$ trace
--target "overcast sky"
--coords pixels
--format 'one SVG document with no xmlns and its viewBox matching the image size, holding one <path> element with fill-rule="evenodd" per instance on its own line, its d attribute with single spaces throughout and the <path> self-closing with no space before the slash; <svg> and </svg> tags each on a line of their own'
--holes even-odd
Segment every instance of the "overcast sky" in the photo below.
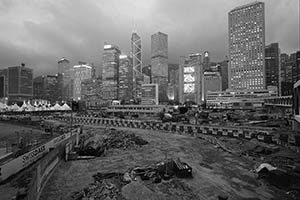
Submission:
<svg viewBox="0 0 300 200">
<path fill-rule="evenodd" d="M 70 60 L 72 65 L 82 61 L 93 63 L 97 66 L 101 65 L 102 59 L 103 45 L 105 41 L 118 45 L 124 54 L 129 54 L 131 32 L 134 28 L 142 38 L 143 60 L 143 65 L 149 64 L 150 58 L 150 40 L 151 34 L 160 31 L 169 35 L 169 62 L 178 63 L 181 56 L 196 52 L 202 53 L 206 50 L 210 51 L 213 62 L 224 60 L 228 50 L 228 11 L 236 7 L 253 1 L 250 0 L 0 0 L 0 68 L 18 65 L 22 62 L 34 70 L 34 75 L 47 74 L 55 74 L 57 70 L 57 62 L 62 56 Z M 282 52 L 291 53 L 299 49 L 299 0 L 265 0 L 266 44 L 278 41 Z"/>
</svg>

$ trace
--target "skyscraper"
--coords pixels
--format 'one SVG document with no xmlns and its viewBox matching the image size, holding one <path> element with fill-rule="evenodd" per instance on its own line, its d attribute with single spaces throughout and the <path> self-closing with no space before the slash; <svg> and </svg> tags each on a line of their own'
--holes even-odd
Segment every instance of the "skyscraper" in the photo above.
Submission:
<svg viewBox="0 0 300 200">
<path fill-rule="evenodd" d="M 82 96 L 81 89 L 81 85 L 82 81 L 83 81 L 87 79 L 91 79 L 92 77 L 92 67 L 86 64 L 79 64 L 81 65 L 77 65 L 73 66 L 73 78 L 72 76 L 73 82 L 73 94 L 72 96 L 74 100 L 81 100 L 81 94 Z"/>
<path fill-rule="evenodd" d="M 22 101 L 31 99 L 33 96 L 33 69 L 32 69 L 25 67 L 25 63 L 20 66 L 8 67 L 8 93 L 9 101 Z"/>
<path fill-rule="evenodd" d="M 280 88 L 279 93 L 282 97 L 283 96 L 291 95 L 293 91 L 293 76 L 292 69 L 294 64 L 292 60 L 288 54 L 283 53 L 281 54 L 280 55 Z"/>
<path fill-rule="evenodd" d="M 211 72 L 207 72 L 209 71 L 205 72 L 204 71 L 202 78 L 203 76 L 203 86 L 202 95 L 206 101 L 206 96 L 208 91 L 213 92 L 218 91 L 222 91 L 222 79 L 220 74 L 221 73 L 217 71 Z"/>
<path fill-rule="evenodd" d="M 295 57 L 294 60 L 295 58 L 295 63 L 293 69 L 293 83 L 296 83 L 299 79 L 300 81 L 300 51 L 298 51 L 294 53 Z"/>
<path fill-rule="evenodd" d="M 133 89 L 134 86 L 133 81 L 133 73 L 132 58 L 127 56 L 128 55 L 120 55 L 119 66 L 119 99 L 125 101 L 125 102 L 129 102 L 133 97 L 134 92 Z"/>
<path fill-rule="evenodd" d="M 168 93 L 170 92 L 174 94 L 174 100 L 177 101 L 179 100 L 179 93 L 178 89 L 179 85 L 179 64 L 168 64 Z"/>
<path fill-rule="evenodd" d="M 254 2 L 249 4 L 237 7 L 230 11 L 228 15 L 229 25 L 229 85 L 230 89 L 235 89 L 239 90 L 244 89 L 251 89 L 255 90 L 264 89 L 266 85 L 265 82 L 265 30 L 264 7 L 264 2 Z"/>
<path fill-rule="evenodd" d="M 279 91 L 279 83 L 280 65 L 279 67 L 280 61 L 280 52 L 278 43 L 273 43 L 271 44 L 266 46 L 265 49 L 265 62 L 266 80 L 266 86 L 276 86 L 278 89 Z"/>
<path fill-rule="evenodd" d="M 136 72 L 137 71 L 141 72 L 142 70 L 142 55 L 141 42 L 141 38 L 137 33 L 133 32 L 132 35 L 131 40 L 130 57 L 132 58 L 132 62 L 133 68 Z"/>
<path fill-rule="evenodd" d="M 8 70 L 6 69 L 0 69 L 0 99 L 6 97 L 7 97 L 8 83 Z"/>
<path fill-rule="evenodd" d="M 63 57 L 62 59 L 58 61 L 58 68 L 59 84 L 59 90 L 61 98 L 61 100 L 65 101 L 69 101 L 72 95 L 72 82 L 71 78 L 72 74 L 72 68 L 70 64 L 69 60 Z"/>
<path fill-rule="evenodd" d="M 58 61 L 58 73 L 61 74 L 65 73 L 65 72 L 71 68 L 69 60 L 67 60 L 67 59 L 63 57 L 62 59 Z"/>
<path fill-rule="evenodd" d="M 58 75 L 46 75 L 44 79 L 44 98 L 42 99 L 45 99 L 51 102 L 51 103 L 55 103 L 56 101 L 60 101 L 61 99 L 61 94 L 57 91 L 59 91 L 59 79 Z"/>
<path fill-rule="evenodd" d="M 45 81 L 45 76 L 38 76 L 33 79 L 33 98 L 36 99 L 44 99 L 44 93 L 45 85 L 44 87 Z"/>
<path fill-rule="evenodd" d="M 102 77 L 103 83 L 102 81 L 103 87 L 103 94 L 104 100 L 109 101 L 119 99 L 118 95 L 119 79 L 119 57 L 121 53 L 120 49 L 117 46 L 109 44 L 105 44 L 104 46 L 103 59 Z"/>
<path fill-rule="evenodd" d="M 168 35 L 160 32 L 157 32 L 151 36 L 151 65 L 152 81 L 153 83 L 157 83 L 159 88 L 159 102 L 167 102 L 168 100 L 167 94 L 168 80 Z"/>
<path fill-rule="evenodd" d="M 202 80 L 203 72 L 203 68 L 201 60 L 201 54 L 197 53 L 195 54 L 191 54 L 186 58 L 182 58 L 181 62 L 179 66 L 179 100 L 182 104 L 183 103 L 187 101 L 192 101 L 198 104 L 200 104 L 204 101 L 204 97 L 202 95 L 202 89 L 203 85 Z"/>
<path fill-rule="evenodd" d="M 210 54 L 207 50 L 206 52 L 205 50 L 203 60 L 203 65 L 204 71 L 211 69 L 210 68 Z"/>
</svg>

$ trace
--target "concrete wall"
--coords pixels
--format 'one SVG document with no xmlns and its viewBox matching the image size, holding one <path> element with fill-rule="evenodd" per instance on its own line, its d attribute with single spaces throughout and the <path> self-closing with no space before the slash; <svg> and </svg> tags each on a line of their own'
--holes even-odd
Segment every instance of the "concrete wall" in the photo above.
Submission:
<svg viewBox="0 0 300 200">
<path fill-rule="evenodd" d="M 45 186 L 52 174 L 55 169 L 55 168 L 65 157 L 65 148 L 67 144 L 71 143 L 75 143 L 76 135 L 74 135 L 69 138 L 61 143 L 56 148 L 52 150 L 45 156 L 40 160 L 39 159 L 38 164 L 33 171 L 33 175 L 29 185 L 28 186 L 28 194 L 27 199 L 30 200 L 38 200 Z"/>
</svg>

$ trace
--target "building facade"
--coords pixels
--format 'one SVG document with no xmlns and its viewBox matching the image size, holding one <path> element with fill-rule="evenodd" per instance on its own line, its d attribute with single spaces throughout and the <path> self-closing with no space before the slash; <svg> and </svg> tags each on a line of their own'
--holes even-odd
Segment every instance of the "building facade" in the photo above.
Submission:
<svg viewBox="0 0 300 200">
<path fill-rule="evenodd" d="M 203 58 L 203 67 L 204 71 L 207 70 L 211 69 L 210 68 L 210 53 L 207 51 L 205 51 L 203 55 L 204 55 Z"/>
<path fill-rule="evenodd" d="M 204 97 L 202 95 L 202 89 L 203 85 L 202 80 L 203 72 L 203 68 L 201 60 L 201 54 L 197 53 L 195 54 L 191 54 L 187 57 L 186 58 L 182 58 L 179 67 L 179 103 L 183 103 L 187 101 L 192 101 L 198 104 L 200 104 L 204 101 Z"/>
<path fill-rule="evenodd" d="M 33 69 L 32 69 L 25 67 L 25 64 L 20 65 L 22 66 L 8 67 L 8 95 L 9 101 L 21 101 L 28 100 L 32 99 L 33 95 Z"/>
<path fill-rule="evenodd" d="M 293 130 L 298 131 L 299 133 L 300 129 L 300 80 L 298 80 L 293 86 L 293 111 L 294 117 L 293 126 Z"/>
<path fill-rule="evenodd" d="M 266 80 L 266 86 L 276 86 L 279 90 L 280 86 L 279 82 L 280 70 L 280 55 L 279 44 L 277 43 L 273 43 L 271 44 L 266 46 L 265 49 L 265 62 Z"/>
<path fill-rule="evenodd" d="M 235 90 L 231 90 L 229 89 L 225 91 L 214 91 L 216 92 L 209 91 L 207 92 L 206 105 L 209 107 L 227 108 L 244 109 L 252 109 L 259 108 L 263 107 L 264 102 L 267 98 L 271 97 L 278 96 L 278 92 L 276 87 L 275 86 L 274 90 L 269 89 L 261 90 L 241 90 L 239 91 Z"/>
<path fill-rule="evenodd" d="M 212 72 L 208 72 L 208 71 L 203 73 L 203 85 L 202 96 L 204 96 L 204 100 L 206 100 L 206 95 L 208 91 L 214 92 L 217 91 L 222 91 L 222 79 L 220 73 L 218 71 Z"/>
<path fill-rule="evenodd" d="M 284 53 L 280 55 L 280 90 L 281 96 L 285 96 L 292 95 L 293 91 L 293 85 L 297 80 L 297 75 L 299 76 L 297 73 L 297 55 L 298 54 L 294 53 L 290 55 Z"/>
<path fill-rule="evenodd" d="M 142 53 L 141 42 L 141 38 L 137 33 L 133 32 L 132 34 L 131 41 L 130 56 L 132 59 L 132 63 L 134 71 L 142 72 Z"/>
<path fill-rule="evenodd" d="M 137 88 L 137 85 L 134 85 L 133 72 L 132 58 L 126 55 L 120 55 L 119 66 L 119 100 L 126 102 L 128 102 L 133 99 L 134 99 L 134 95 L 136 90 L 134 90 L 134 87 Z"/>
<path fill-rule="evenodd" d="M 82 65 L 77 65 L 73 66 L 73 71 L 74 77 L 72 78 L 73 82 L 73 94 L 72 96 L 73 100 L 80 101 L 81 99 L 81 94 L 82 96 L 81 89 L 81 85 L 82 81 L 86 80 L 87 79 L 91 79 L 92 77 L 92 68 L 90 65 L 84 64 L 80 64 Z"/>
<path fill-rule="evenodd" d="M 151 81 L 148 83 L 152 83 L 152 76 L 151 69 L 151 65 L 146 65 L 148 66 L 143 66 L 142 71 L 142 73 L 149 77 L 149 81 Z"/>
<path fill-rule="evenodd" d="M 142 93 L 141 104 L 144 105 L 158 105 L 159 103 L 159 99 L 158 85 L 156 84 L 143 84 L 142 87 Z"/>
<path fill-rule="evenodd" d="M 157 32 L 151 36 L 151 67 L 152 83 L 154 83 L 158 84 L 159 90 L 159 102 L 167 102 L 168 100 L 167 94 L 168 80 L 168 35 L 160 32 Z"/>
<path fill-rule="evenodd" d="M 121 54 L 119 47 L 109 44 L 105 44 L 104 46 L 103 59 L 102 78 L 103 88 L 103 96 L 106 101 L 118 100 L 119 98 L 118 94 L 119 84 L 119 57 Z"/>
<path fill-rule="evenodd" d="M 265 27 L 264 6 L 264 2 L 254 2 L 243 6 L 237 7 L 230 11 L 228 15 L 229 29 L 229 72 L 228 70 L 229 78 L 229 88 L 241 90 L 246 89 L 257 90 L 266 88 L 265 77 Z"/>
<path fill-rule="evenodd" d="M 59 79 L 58 75 L 46 75 L 44 79 L 44 98 L 42 98 L 49 101 L 53 104 L 59 101 L 61 101 L 61 93 L 57 91 L 59 91 Z"/>
<path fill-rule="evenodd" d="M 179 64 L 168 64 L 168 96 L 169 100 L 178 101 L 179 101 Z M 173 95 L 170 95 L 171 94 Z M 171 97 L 173 98 L 170 98 Z"/>
<path fill-rule="evenodd" d="M 8 96 L 7 94 L 8 92 L 8 69 L 0 69 L 0 99 L 5 98 L 9 97 Z"/>
<path fill-rule="evenodd" d="M 59 86 L 59 92 L 61 93 L 60 96 L 61 96 L 63 101 L 69 101 L 72 96 L 72 90 L 73 92 L 72 83 L 72 78 L 71 80 L 73 70 L 70 64 L 70 61 L 65 58 L 61 58 L 63 59 L 59 60 L 57 65 L 58 67 L 58 76 L 60 77 Z"/>
<path fill-rule="evenodd" d="M 44 100 L 44 93 L 45 85 L 44 87 L 45 81 L 45 76 L 38 76 L 33 79 L 33 99 L 37 99 Z"/>
<path fill-rule="evenodd" d="M 81 84 L 81 98 L 84 103 L 85 101 L 85 105 L 87 109 L 98 109 L 103 105 L 106 103 L 103 99 L 102 90 L 102 80 L 99 78 L 94 78 L 90 79 L 87 79 L 82 81 Z"/>
</svg>

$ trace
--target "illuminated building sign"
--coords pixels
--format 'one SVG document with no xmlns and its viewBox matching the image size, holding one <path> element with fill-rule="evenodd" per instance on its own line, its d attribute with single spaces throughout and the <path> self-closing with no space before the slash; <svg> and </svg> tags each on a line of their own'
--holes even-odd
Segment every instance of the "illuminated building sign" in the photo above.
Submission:
<svg viewBox="0 0 300 200">
<path fill-rule="evenodd" d="M 195 84 L 184 84 L 184 93 L 194 93 L 195 91 Z"/>
<path fill-rule="evenodd" d="M 184 67 L 184 73 L 193 73 L 195 71 L 194 67 Z"/>
<path fill-rule="evenodd" d="M 188 66 L 190 67 L 184 67 L 184 73 L 183 77 L 184 83 L 184 93 L 195 93 L 195 67 Z"/>
</svg>

